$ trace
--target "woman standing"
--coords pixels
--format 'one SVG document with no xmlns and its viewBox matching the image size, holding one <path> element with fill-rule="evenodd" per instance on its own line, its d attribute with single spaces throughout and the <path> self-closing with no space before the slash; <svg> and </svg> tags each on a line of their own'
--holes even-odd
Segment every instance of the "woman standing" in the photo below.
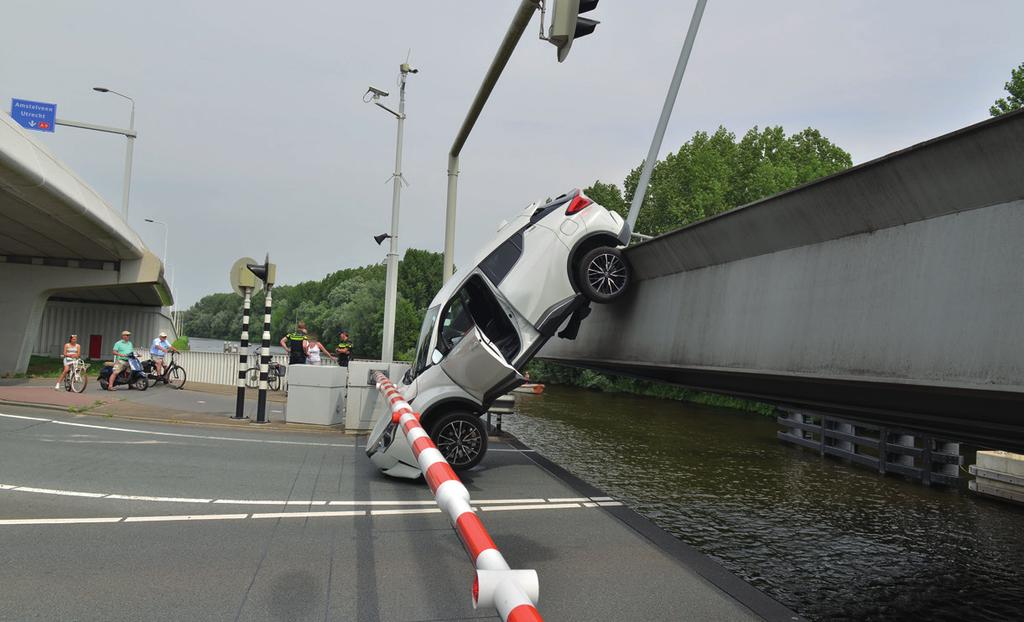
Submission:
<svg viewBox="0 0 1024 622">
<path fill-rule="evenodd" d="M 80 358 L 81 352 L 81 347 L 77 340 L 77 335 L 72 334 L 69 338 L 69 342 L 63 345 L 63 369 L 58 381 L 54 387 L 54 390 L 60 390 L 62 383 L 75 361 Z"/>
<path fill-rule="evenodd" d="M 318 336 L 315 334 L 307 334 L 306 357 L 307 355 L 306 364 L 311 365 L 321 365 L 321 358 L 320 353 L 322 352 L 328 357 L 334 360 L 334 358 L 326 348 L 318 340 Z"/>
</svg>

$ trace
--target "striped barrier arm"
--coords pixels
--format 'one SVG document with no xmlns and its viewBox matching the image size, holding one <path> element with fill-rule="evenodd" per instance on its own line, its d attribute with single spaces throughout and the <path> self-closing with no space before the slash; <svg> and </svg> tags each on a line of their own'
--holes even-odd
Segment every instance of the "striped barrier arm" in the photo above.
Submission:
<svg viewBox="0 0 1024 622">
<path fill-rule="evenodd" d="M 374 377 L 378 389 L 389 401 L 392 414 L 392 421 L 405 436 L 439 507 L 447 514 L 474 564 L 477 571 L 472 590 L 474 608 L 494 606 L 502 620 L 508 622 L 534 622 L 543 620 L 535 606 L 539 597 L 539 583 L 535 570 L 513 570 L 509 566 L 471 506 L 469 493 L 418 421 L 421 416 L 407 403 L 392 382 L 383 373 L 375 372 Z"/>
</svg>

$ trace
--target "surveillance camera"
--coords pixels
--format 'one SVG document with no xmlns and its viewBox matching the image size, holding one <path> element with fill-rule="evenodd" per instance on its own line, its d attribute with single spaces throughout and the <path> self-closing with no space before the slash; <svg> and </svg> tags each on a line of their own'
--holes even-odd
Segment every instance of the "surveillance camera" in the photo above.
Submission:
<svg viewBox="0 0 1024 622">
<path fill-rule="evenodd" d="M 416 74 L 419 70 L 407 63 L 403 63 L 400 67 L 400 71 L 403 73 L 411 73 Z"/>
<path fill-rule="evenodd" d="M 388 97 L 389 93 L 380 89 L 370 86 L 368 89 L 367 94 L 372 93 L 376 97 Z"/>
</svg>

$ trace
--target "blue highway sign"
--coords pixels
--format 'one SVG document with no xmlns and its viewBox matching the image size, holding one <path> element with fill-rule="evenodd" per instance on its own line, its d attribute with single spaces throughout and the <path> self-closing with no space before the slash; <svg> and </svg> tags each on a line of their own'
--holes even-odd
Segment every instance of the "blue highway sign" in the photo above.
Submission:
<svg viewBox="0 0 1024 622">
<path fill-rule="evenodd" d="M 10 114 L 15 121 L 27 129 L 48 132 L 54 132 L 56 117 L 56 104 L 18 99 L 12 99 Z"/>
</svg>

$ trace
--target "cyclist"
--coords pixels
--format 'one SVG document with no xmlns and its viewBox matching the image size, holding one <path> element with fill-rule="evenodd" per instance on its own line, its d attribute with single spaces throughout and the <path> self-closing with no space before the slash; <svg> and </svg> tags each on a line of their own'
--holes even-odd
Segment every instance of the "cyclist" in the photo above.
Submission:
<svg viewBox="0 0 1024 622">
<path fill-rule="evenodd" d="M 121 371 L 129 366 L 129 355 L 134 353 L 134 345 L 130 340 L 131 332 L 124 329 L 121 334 L 121 339 L 113 345 L 112 352 L 114 356 L 114 361 L 111 375 L 110 375 L 107 387 L 107 391 L 113 391 L 115 383 Z"/>
<path fill-rule="evenodd" d="M 289 353 L 289 364 L 306 364 L 306 352 L 308 347 L 306 323 L 301 321 L 297 323 L 296 330 L 288 334 L 280 340 L 280 345 Z"/>
<path fill-rule="evenodd" d="M 161 332 L 158 338 L 153 341 L 150 351 L 151 358 L 156 366 L 156 374 L 157 378 L 161 378 L 163 374 L 164 357 L 167 352 L 179 352 L 167 340 L 167 332 Z"/>
<path fill-rule="evenodd" d="M 63 370 L 53 390 L 60 390 L 62 382 L 81 355 L 81 347 L 77 340 L 77 335 L 70 335 L 68 343 L 64 344 L 63 349 Z"/>
</svg>

